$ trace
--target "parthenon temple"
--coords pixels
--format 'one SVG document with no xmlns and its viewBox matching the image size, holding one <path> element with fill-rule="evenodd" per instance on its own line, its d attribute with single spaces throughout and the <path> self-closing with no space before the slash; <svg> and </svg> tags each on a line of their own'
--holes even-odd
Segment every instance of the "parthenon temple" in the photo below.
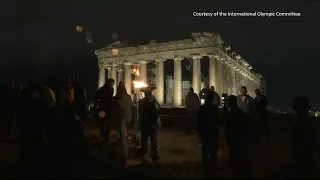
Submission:
<svg viewBox="0 0 320 180">
<path fill-rule="evenodd" d="M 238 54 L 234 51 L 232 51 L 230 46 L 225 45 L 219 34 L 203 32 L 201 33 L 192 33 L 190 39 L 157 43 L 151 40 L 149 44 L 136 46 L 125 46 L 115 43 L 107 47 L 94 51 L 98 58 L 99 76 L 98 88 L 102 86 L 105 82 L 106 78 L 113 78 L 116 82 L 114 86 L 115 90 L 119 81 L 124 81 L 127 90 L 129 94 L 134 94 L 132 83 L 134 79 L 149 84 L 153 82 L 148 81 L 147 63 L 155 64 L 155 70 L 153 75 L 155 75 L 155 87 L 156 85 L 155 96 L 161 105 L 165 105 L 169 104 L 175 107 L 180 107 L 184 105 L 182 74 L 182 67 L 181 63 L 183 59 L 188 59 L 192 65 L 192 82 L 191 86 L 198 95 L 201 90 L 201 65 L 200 60 L 205 56 L 209 58 L 209 67 L 204 67 L 209 69 L 207 87 L 214 86 L 220 97 L 222 93 L 237 95 L 241 86 L 246 86 L 248 90 L 248 94 L 253 96 L 255 88 L 259 88 L 262 76 L 260 74 L 253 72 L 252 67 Z M 167 80 L 165 80 L 164 62 L 168 60 L 174 60 L 173 85 L 169 85 Z M 173 90 L 172 99 L 165 98 L 171 92 L 165 91 L 165 87 L 172 86 Z M 139 76 L 131 74 L 131 70 L 133 66 L 139 67 Z"/>
</svg>

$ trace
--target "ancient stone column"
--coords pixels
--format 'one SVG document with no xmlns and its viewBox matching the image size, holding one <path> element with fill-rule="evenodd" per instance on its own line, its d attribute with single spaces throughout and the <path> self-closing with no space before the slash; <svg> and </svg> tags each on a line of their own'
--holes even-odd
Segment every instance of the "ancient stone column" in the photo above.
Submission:
<svg viewBox="0 0 320 180">
<path fill-rule="evenodd" d="M 225 63 L 224 61 L 222 65 L 222 71 L 223 75 L 222 77 L 223 81 L 222 85 L 223 83 L 223 92 L 221 93 L 228 93 L 228 68 L 226 64 Z"/>
<path fill-rule="evenodd" d="M 163 105 L 164 103 L 164 60 L 162 59 L 157 59 L 156 62 L 156 97 L 160 105 Z"/>
<path fill-rule="evenodd" d="M 111 78 L 111 68 L 109 67 L 105 69 L 107 69 L 107 78 Z"/>
<path fill-rule="evenodd" d="M 209 86 L 214 86 L 216 89 L 217 90 L 218 79 L 217 76 L 218 67 L 217 63 L 218 65 L 217 59 L 213 57 L 209 57 Z"/>
<path fill-rule="evenodd" d="M 192 86 L 194 90 L 195 93 L 199 95 L 201 88 L 200 90 L 201 86 L 201 63 L 200 59 L 201 61 L 201 56 L 195 56 L 191 57 L 193 58 L 193 77 Z"/>
<path fill-rule="evenodd" d="M 116 65 L 112 65 L 111 68 L 111 78 L 115 80 L 115 82 L 113 86 L 114 90 L 114 96 L 116 94 L 117 88 L 117 69 Z"/>
<path fill-rule="evenodd" d="M 142 95 L 140 91 L 136 88 L 134 88 L 135 98 L 137 103 L 140 99 L 142 99 Z M 135 75 L 135 81 L 140 81 L 140 75 L 139 77 L 136 73 Z"/>
<path fill-rule="evenodd" d="M 139 76 L 139 80 L 147 84 L 147 61 L 140 61 L 139 70 L 140 75 Z"/>
<path fill-rule="evenodd" d="M 218 69 L 217 67 L 218 71 L 218 77 L 217 75 L 218 80 L 217 87 L 216 86 L 216 91 L 221 95 L 223 92 L 223 77 L 222 62 L 220 61 L 218 61 Z"/>
<path fill-rule="evenodd" d="M 235 69 L 231 68 L 231 94 L 233 95 L 237 95 L 237 91 L 236 80 L 236 74 Z"/>
<path fill-rule="evenodd" d="M 124 81 L 126 89 L 129 95 L 130 94 L 131 94 L 132 77 L 131 74 L 131 64 L 127 63 L 125 64 L 124 65 Z"/>
<path fill-rule="evenodd" d="M 230 66 L 226 64 L 227 74 L 227 91 L 228 95 L 231 95 L 232 93 L 232 86 L 233 88 L 232 82 L 233 84 L 232 80 L 232 76 L 231 67 Z"/>
<path fill-rule="evenodd" d="M 118 69 L 117 71 L 118 75 L 117 81 L 117 85 L 119 85 L 120 82 L 123 81 L 123 70 L 122 69 Z"/>
<path fill-rule="evenodd" d="M 105 83 L 105 68 L 104 67 L 100 67 L 99 70 L 99 76 L 98 85 L 98 89 L 104 85 Z"/>
<path fill-rule="evenodd" d="M 173 103 L 175 107 L 181 106 L 182 104 L 182 73 L 181 64 L 182 58 L 176 58 L 172 59 L 174 60 L 174 101 Z"/>
</svg>

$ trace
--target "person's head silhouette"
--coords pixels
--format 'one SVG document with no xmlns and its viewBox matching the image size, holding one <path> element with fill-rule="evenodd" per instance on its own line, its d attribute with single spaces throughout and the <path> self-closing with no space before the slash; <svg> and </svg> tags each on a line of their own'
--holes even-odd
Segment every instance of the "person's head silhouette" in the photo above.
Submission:
<svg viewBox="0 0 320 180">
<path fill-rule="evenodd" d="M 191 87 L 190 86 L 189 91 L 190 93 L 194 93 L 194 89 Z"/>
<path fill-rule="evenodd" d="M 261 96 L 262 94 L 260 89 L 255 89 L 255 92 L 256 96 Z"/>
<path fill-rule="evenodd" d="M 208 91 L 205 95 L 205 102 L 206 104 L 214 102 L 213 101 L 214 97 L 212 92 L 210 91 Z"/>
<path fill-rule="evenodd" d="M 237 97 L 233 95 L 230 95 L 228 98 L 228 104 L 231 109 L 236 108 L 238 107 L 237 102 Z"/>
<path fill-rule="evenodd" d="M 310 103 L 309 99 L 305 97 L 301 96 L 300 97 L 296 97 L 294 100 L 293 105 L 293 110 L 298 114 L 307 114 L 309 113 Z"/>
<path fill-rule="evenodd" d="M 242 86 L 240 89 L 240 94 L 243 96 L 247 94 L 247 90 L 246 86 Z"/>
</svg>

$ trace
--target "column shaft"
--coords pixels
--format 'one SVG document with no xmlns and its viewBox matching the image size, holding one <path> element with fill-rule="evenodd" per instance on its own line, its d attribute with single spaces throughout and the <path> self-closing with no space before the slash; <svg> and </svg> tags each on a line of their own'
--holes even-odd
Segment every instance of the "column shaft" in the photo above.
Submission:
<svg viewBox="0 0 320 180">
<path fill-rule="evenodd" d="M 231 70 L 231 82 L 232 80 L 231 85 L 232 91 L 232 95 L 237 95 L 237 91 L 236 78 L 236 72 L 232 67 Z"/>
<path fill-rule="evenodd" d="M 105 83 L 105 68 L 104 67 L 100 67 L 99 70 L 99 74 L 98 85 L 98 89 L 104 85 Z"/>
<path fill-rule="evenodd" d="M 223 71 L 223 78 L 222 76 L 223 80 L 223 93 L 228 93 L 228 71 L 227 66 L 224 62 L 222 65 L 223 69 L 222 67 Z"/>
<path fill-rule="evenodd" d="M 181 61 L 183 59 L 179 58 L 175 58 L 174 61 L 174 106 L 181 106 L 182 104 L 182 78 Z"/>
<path fill-rule="evenodd" d="M 213 87 L 217 88 L 218 81 L 217 76 L 218 72 L 217 74 L 217 63 L 218 63 L 216 59 L 212 57 L 209 60 L 209 86 L 215 86 Z"/>
<path fill-rule="evenodd" d="M 222 62 L 220 61 L 218 61 L 218 74 L 217 78 L 218 78 L 217 88 L 216 88 L 218 93 L 221 95 L 223 92 L 223 79 Z"/>
<path fill-rule="evenodd" d="M 111 68 L 109 66 L 107 69 L 107 74 L 108 72 L 107 77 L 108 78 L 112 78 L 111 72 Z"/>
<path fill-rule="evenodd" d="M 192 84 L 195 93 L 199 95 L 201 86 L 201 57 L 197 56 L 196 56 L 194 57 L 193 58 L 193 82 L 192 80 L 193 86 Z"/>
<path fill-rule="evenodd" d="M 114 90 L 114 96 L 116 94 L 117 88 L 117 71 L 116 66 L 112 66 L 111 69 L 111 78 L 115 80 L 115 82 L 113 86 Z"/>
<path fill-rule="evenodd" d="M 119 85 L 120 82 L 123 81 L 123 70 L 121 69 L 118 70 L 118 74 L 117 83 L 118 81 L 117 85 Z"/>
<path fill-rule="evenodd" d="M 139 76 L 139 80 L 147 84 L 148 83 L 147 80 L 147 61 L 140 61 L 139 71 L 140 75 Z"/>
<path fill-rule="evenodd" d="M 232 86 L 233 88 L 232 81 L 232 74 L 230 66 L 226 65 L 227 73 L 227 91 L 230 96 L 232 93 Z"/>
<path fill-rule="evenodd" d="M 160 105 L 163 105 L 164 101 L 164 66 L 163 62 L 165 61 L 161 60 L 158 60 L 156 66 L 156 97 Z"/>
<path fill-rule="evenodd" d="M 131 70 L 130 65 L 131 64 L 125 64 L 124 67 L 124 81 L 126 89 L 129 95 L 130 93 L 131 95 L 131 90 L 132 92 L 131 88 L 132 78 L 130 70 Z"/>
</svg>

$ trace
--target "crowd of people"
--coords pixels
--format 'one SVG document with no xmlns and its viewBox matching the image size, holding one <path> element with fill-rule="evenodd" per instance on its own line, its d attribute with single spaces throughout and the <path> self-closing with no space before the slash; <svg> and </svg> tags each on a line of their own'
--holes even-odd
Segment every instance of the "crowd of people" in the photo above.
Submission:
<svg viewBox="0 0 320 180">
<path fill-rule="evenodd" d="M 108 79 L 105 85 L 100 88 L 97 93 L 95 99 L 95 104 L 94 106 L 97 111 L 96 113 L 100 123 L 100 135 L 103 142 L 108 143 L 109 139 L 110 129 L 110 124 L 114 118 L 117 124 L 119 135 L 119 143 L 121 147 L 122 156 L 121 158 L 125 164 L 127 160 L 128 155 L 127 142 L 127 127 L 132 118 L 132 100 L 130 95 L 128 94 L 124 84 L 122 81 L 118 83 L 116 95 L 113 98 L 114 91 L 113 86 L 115 82 L 114 79 Z M 153 88 L 149 87 L 140 90 L 144 93 L 144 98 L 141 99 L 138 104 L 137 118 L 135 119 L 136 129 L 136 133 L 141 132 L 141 151 L 140 155 L 142 162 L 147 162 L 147 156 L 146 158 L 147 150 L 148 140 L 150 137 L 151 141 L 152 161 L 158 161 L 159 157 L 157 151 L 158 146 L 157 143 L 157 130 L 159 127 L 159 120 L 160 114 L 159 112 L 160 106 L 157 100 L 152 94 Z"/>
<path fill-rule="evenodd" d="M 51 174 L 57 174 L 61 177 L 67 177 L 73 162 L 80 157 L 84 149 L 84 130 L 87 117 L 87 91 L 81 84 L 78 78 L 74 77 L 54 82 L 48 80 L 32 83 L 25 87 L 21 85 L 17 86 L 13 80 L 8 87 L 2 89 L 1 96 L 1 136 L 10 139 L 13 131 L 18 131 L 20 136 L 20 143 L 21 157 L 24 163 L 26 176 L 42 175 L 39 171 L 45 163 Z M 247 177 L 249 173 L 250 152 L 253 142 L 257 142 L 262 140 L 269 141 L 269 131 L 267 123 L 268 113 L 267 107 L 269 102 L 259 89 L 255 89 L 256 97 L 248 96 L 246 86 L 241 87 L 239 96 L 230 95 L 221 101 L 220 95 L 216 92 L 213 86 L 204 92 L 205 102 L 202 106 L 198 97 L 191 87 L 186 99 L 186 108 L 189 114 L 190 130 L 197 133 L 201 141 L 202 153 L 204 167 L 208 175 L 212 175 L 219 168 L 218 157 L 220 127 L 225 126 L 227 130 L 227 144 L 229 148 L 229 155 L 234 168 L 235 177 Z M 113 87 L 115 79 L 108 79 L 104 85 L 97 92 L 94 102 L 95 118 L 99 121 L 101 142 L 108 144 L 111 124 L 115 120 L 119 136 L 118 141 L 121 148 L 121 160 L 125 165 L 128 158 L 127 135 L 127 127 L 132 118 L 136 120 L 137 128 L 141 134 L 141 144 L 140 155 L 142 163 L 147 162 L 147 149 L 149 137 L 151 142 L 151 157 L 153 161 L 159 161 L 157 137 L 158 133 L 160 113 L 160 105 L 152 94 L 153 88 L 148 87 L 141 90 L 145 96 L 138 102 L 138 119 L 132 117 L 132 100 L 125 87 L 124 82 L 119 82 L 115 96 Z M 293 130 L 293 147 L 294 157 L 300 169 L 306 171 L 312 168 L 312 139 L 314 130 L 308 113 L 309 107 L 309 100 L 303 97 L 299 97 L 294 100 L 293 107 L 296 113 L 296 119 Z M 49 163 L 44 162 L 45 153 L 49 154 Z M 12 128 L 15 121 L 16 130 Z M 45 150 L 44 146 L 49 147 Z"/>
<path fill-rule="evenodd" d="M 60 80 L 56 82 L 52 79 L 48 79 L 31 83 L 25 86 L 16 86 L 16 82 L 11 81 L 10 86 L 1 89 L 1 134 L 2 138 L 9 139 L 15 134 L 15 130 L 19 134 L 21 158 L 24 165 L 24 175 L 28 177 L 38 176 L 42 176 L 46 170 L 49 174 L 54 174 L 67 175 L 69 172 L 70 163 L 80 155 L 83 149 L 84 127 L 84 122 L 86 119 L 86 91 L 77 78 L 73 77 Z M 49 155 L 50 159 L 49 161 L 44 160 L 45 155 Z"/>
<path fill-rule="evenodd" d="M 243 85 L 240 90 L 240 95 L 237 96 L 233 95 L 225 96 L 222 103 L 219 95 L 212 85 L 209 90 L 204 90 L 205 103 L 202 106 L 198 96 L 191 87 L 186 98 L 186 107 L 189 114 L 190 128 L 193 132 L 197 128 L 202 145 L 202 150 L 203 164 L 206 171 L 209 176 L 213 175 L 215 169 L 219 168 L 218 161 L 219 137 L 219 128 L 223 126 L 226 127 L 226 136 L 230 159 L 233 167 L 235 177 L 249 177 L 250 157 L 253 143 L 262 141 L 269 142 L 269 130 L 267 121 L 268 117 L 268 102 L 266 96 L 262 95 L 260 89 L 255 90 L 256 97 L 254 98 L 247 94 L 247 88 Z M 309 114 L 309 108 L 310 104 L 308 99 L 304 97 L 298 97 L 294 99 L 293 108 L 296 114 L 296 119 L 293 126 L 292 136 L 293 154 L 297 166 L 297 170 L 304 175 L 309 174 L 312 170 L 314 134 L 311 118 Z"/>
</svg>

